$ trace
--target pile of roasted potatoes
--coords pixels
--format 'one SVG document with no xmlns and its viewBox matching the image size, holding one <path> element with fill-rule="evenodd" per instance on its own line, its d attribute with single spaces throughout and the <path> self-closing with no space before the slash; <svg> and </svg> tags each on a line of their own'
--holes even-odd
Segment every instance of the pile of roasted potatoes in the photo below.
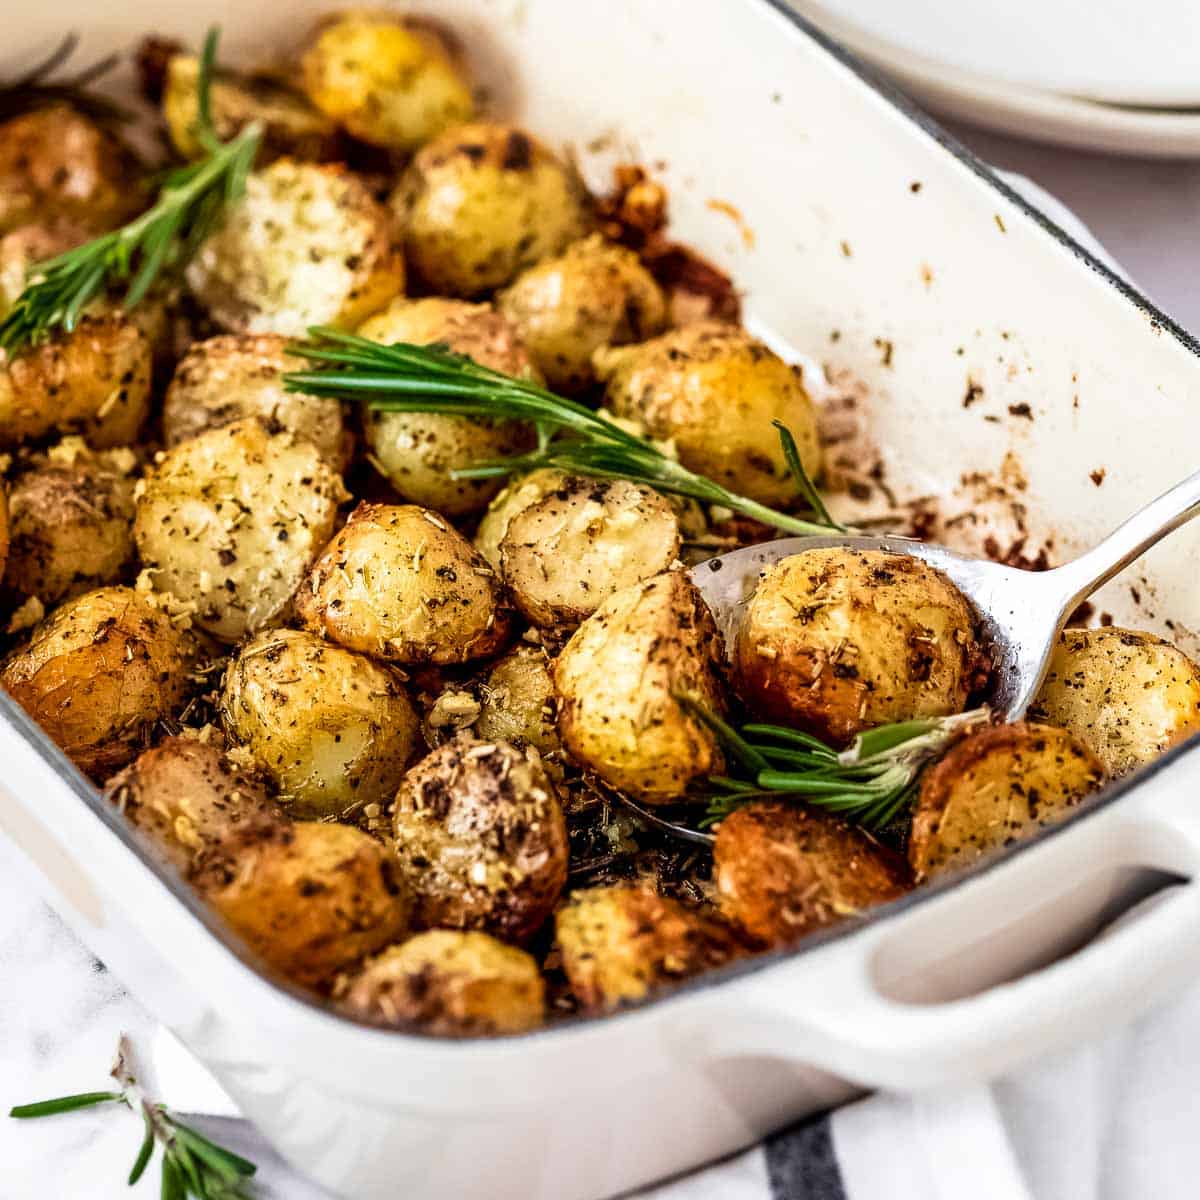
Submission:
<svg viewBox="0 0 1200 1200">
<path fill-rule="evenodd" d="M 714 729 L 680 704 L 681 691 L 731 719 L 752 716 L 812 733 L 840 748 L 878 724 L 962 712 L 985 691 L 989 663 L 971 609 L 949 581 L 916 559 L 825 548 L 788 557 L 763 576 L 731 645 L 724 644 L 686 566 L 771 532 L 631 482 L 536 472 L 507 482 L 454 479 L 454 468 L 530 449 L 536 436 L 525 424 L 443 415 L 367 411 L 283 390 L 290 340 L 323 323 L 384 342 L 444 343 L 488 366 L 596 404 L 666 446 L 688 467 L 767 505 L 796 503 L 773 420 L 789 426 L 809 474 L 821 477 L 817 413 L 799 372 L 730 319 L 729 294 L 710 306 L 666 277 L 587 191 L 569 160 L 525 130 L 481 115 L 462 46 L 435 22 L 357 11 L 324 20 L 288 70 L 219 75 L 212 114 L 223 137 L 257 119 L 267 132 L 245 194 L 173 283 L 130 310 L 98 302 L 74 330 L 0 360 L 4 689 L 105 793 L 154 858 L 183 877 L 264 964 L 360 1020 L 411 1031 L 464 1036 L 525 1031 L 558 1014 L 612 1009 L 707 969 L 852 917 L 1063 817 L 1107 779 L 1135 769 L 1200 727 L 1200 669 L 1171 643 L 1119 628 L 1068 629 L 1028 721 L 967 734 L 927 773 L 901 826 L 879 837 L 799 800 L 751 801 L 718 824 L 712 852 L 649 828 L 620 801 L 683 806 L 728 765 Z M 20 292 L 30 265 L 115 227 L 148 202 L 121 131 L 59 101 L 0 123 L 0 316 Z M 160 45 L 147 79 L 177 160 L 194 156 L 196 58 Z M 636 172 L 630 211 L 663 198 Z"/>
</svg>

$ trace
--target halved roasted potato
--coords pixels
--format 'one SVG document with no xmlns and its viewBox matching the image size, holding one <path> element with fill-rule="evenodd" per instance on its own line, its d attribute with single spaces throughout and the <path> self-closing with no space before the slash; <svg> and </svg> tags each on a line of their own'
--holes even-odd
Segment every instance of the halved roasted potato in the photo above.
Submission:
<svg viewBox="0 0 1200 1200">
<path fill-rule="evenodd" d="M 511 480 L 494 499 L 481 519 L 476 531 L 474 545 L 487 562 L 498 571 L 500 566 L 500 546 L 510 522 L 517 514 L 560 488 L 567 478 L 566 474 L 551 468 L 541 468 Z"/>
<path fill-rule="evenodd" d="M 544 649 L 537 645 L 520 644 L 495 664 L 481 687 L 480 711 L 474 725 L 475 735 L 486 740 L 505 740 L 520 746 L 532 746 L 545 757 L 562 750 L 555 723 L 554 706 L 555 695 L 551 663 Z"/>
</svg>

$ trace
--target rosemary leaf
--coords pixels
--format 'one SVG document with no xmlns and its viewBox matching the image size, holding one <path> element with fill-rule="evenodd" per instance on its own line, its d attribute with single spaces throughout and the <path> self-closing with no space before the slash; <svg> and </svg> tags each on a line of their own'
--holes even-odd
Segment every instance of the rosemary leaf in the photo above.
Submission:
<svg viewBox="0 0 1200 1200">
<path fill-rule="evenodd" d="M 140 1180 L 152 1156 L 155 1144 L 155 1133 L 153 1124 L 148 1113 L 143 1112 L 143 1117 L 145 1129 L 144 1137 L 128 1178 L 128 1185 L 133 1186 Z"/>
<path fill-rule="evenodd" d="M 124 1100 L 123 1092 L 98 1091 L 71 1095 L 35 1103 L 16 1106 L 10 1109 L 9 1114 L 10 1118 L 25 1119 L 37 1118 L 69 1112 L 107 1102 Z"/>
</svg>

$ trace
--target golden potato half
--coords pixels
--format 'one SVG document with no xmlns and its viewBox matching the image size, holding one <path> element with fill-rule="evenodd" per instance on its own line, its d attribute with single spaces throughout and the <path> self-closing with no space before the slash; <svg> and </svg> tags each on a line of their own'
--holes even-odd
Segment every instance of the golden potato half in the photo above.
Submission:
<svg viewBox="0 0 1200 1200">
<path fill-rule="evenodd" d="M 1110 627 L 1064 630 L 1053 653 L 1047 676 L 1029 712 L 1033 719 L 1064 727 L 1097 756 L 1110 777 L 1124 774 L 1151 761 L 1175 743 L 1200 730 L 1200 667 L 1171 643 L 1148 633 Z"/>
<path fill-rule="evenodd" d="M 541 1025 L 544 1018 L 544 985 L 536 962 L 529 954 L 483 933 L 435 930 L 415 935 L 403 943 L 386 949 L 346 979 L 340 987 L 340 1007 L 353 1016 L 385 1026 L 444 1036 L 490 1036 L 523 1032 Z"/>
<path fill-rule="evenodd" d="M 575 172 L 523 129 L 499 123 L 481 122 L 448 129 L 419 150 L 394 191 L 391 202 L 402 223 L 408 264 L 435 294 L 474 297 L 510 282 L 520 270 L 560 251 L 588 231 L 592 220 L 585 191 Z"/>
<path fill-rule="evenodd" d="M 233 741 L 245 747 L 273 782 L 286 809 L 298 818 L 346 817 L 366 806 L 391 802 L 418 740 L 418 718 L 396 674 L 363 656 L 330 644 L 310 633 L 285 629 L 264 631 L 240 648 L 226 671 L 221 702 L 222 723 Z"/>
<path fill-rule="evenodd" d="M 875 905 L 895 899 L 908 889 L 910 877 L 903 859 L 838 817 L 795 803 L 767 801 L 745 805 L 720 822 L 714 848 L 714 866 L 719 906 L 721 913 L 764 947 L 782 946 L 826 925 L 860 914 Z"/>
<path fill-rule="evenodd" d="M 726 963 L 745 952 L 735 933 L 721 921 L 640 886 L 620 885 L 575 891 L 556 916 L 556 933 L 564 970 L 574 995 L 588 1009 L 612 1009 L 624 1002 L 640 1000 L 651 992 Z"/>
<path fill-rule="evenodd" d="M 158 720 L 175 715 L 184 703 L 191 686 L 188 675 L 194 656 L 193 640 L 144 596 L 127 587 L 108 587 L 66 601 L 35 628 L 28 644 L 10 654 L 0 670 L 0 684 L 83 772 L 102 778 L 133 759 L 145 744 Z"/>
<path fill-rule="evenodd" d="M 499 571 L 500 565 L 500 546 L 511 520 L 520 512 L 562 487 L 567 478 L 564 473 L 550 468 L 540 468 L 532 472 L 512 479 L 494 499 L 478 525 L 474 541 L 475 547 L 488 563 Z"/>
<path fill-rule="evenodd" d="M 612 785 L 652 804 L 682 800 L 690 783 L 724 771 L 724 759 L 711 729 L 684 710 L 676 694 L 684 691 L 718 714 L 725 708 L 720 672 L 723 657 L 720 637 L 702 597 L 684 573 L 672 571 L 614 594 L 575 631 L 555 663 L 554 678 L 559 698 L 558 725 L 563 744 L 574 759 Z"/>
<path fill-rule="evenodd" d="M 925 772 L 913 813 L 907 856 L 918 878 L 968 867 L 996 850 L 1061 821 L 1104 781 L 1104 770 L 1096 757 L 1067 731 L 1052 726 L 1021 722 L 988 727 L 961 740 L 937 763 Z"/>
<path fill-rule="evenodd" d="M 765 572 L 751 597 L 735 640 L 734 681 L 744 702 L 756 715 L 800 727 L 842 745 L 863 729 L 903 720 L 962 712 L 970 694 L 984 683 L 983 659 L 973 614 L 962 594 L 941 574 L 913 556 L 835 547 L 809 550 L 780 560 Z"/>
<path fill-rule="evenodd" d="M 788 365 L 765 345 L 740 328 L 723 322 L 703 321 L 690 324 L 638 345 L 597 352 L 596 370 L 606 385 L 606 404 L 618 416 L 640 422 L 655 439 L 672 440 L 684 466 L 758 502 L 779 507 L 796 501 L 797 495 L 773 421 L 782 422 L 794 436 L 805 471 L 815 480 L 822 464 L 815 412 L 798 368 Z"/>
<path fill-rule="evenodd" d="M 462 733 L 427 756 L 409 771 L 397 795 L 393 812 L 396 857 L 402 873 L 416 899 L 415 924 L 425 928 L 480 929 L 508 941 L 523 942 L 533 935 L 553 911 L 568 876 L 568 840 L 562 807 L 535 752 L 523 752 L 506 742 L 484 742 Z"/>
<path fill-rule="evenodd" d="M 495 664 L 481 687 L 480 711 L 473 728 L 477 736 L 485 740 L 505 740 L 520 746 L 532 746 L 543 756 L 557 754 L 561 749 L 554 716 L 555 695 L 551 664 L 543 648 L 522 643 Z"/>
<path fill-rule="evenodd" d="M 502 648 L 512 631 L 514 613 L 494 572 L 459 533 L 437 514 L 417 506 L 392 506 L 361 503 L 316 562 L 296 598 L 296 610 L 306 627 L 350 649 L 400 664 L 454 664 L 492 655 Z"/>
</svg>

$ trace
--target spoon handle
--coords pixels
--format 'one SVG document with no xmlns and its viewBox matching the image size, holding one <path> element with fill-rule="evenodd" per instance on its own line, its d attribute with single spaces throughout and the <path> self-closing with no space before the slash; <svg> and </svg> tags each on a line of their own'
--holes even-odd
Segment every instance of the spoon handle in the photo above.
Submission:
<svg viewBox="0 0 1200 1200">
<path fill-rule="evenodd" d="M 1062 611 L 1067 613 L 1164 537 L 1200 513 L 1200 470 L 1174 486 L 1124 522 L 1111 534 L 1092 549 L 1052 572 L 1061 584 L 1065 600 Z"/>
</svg>

